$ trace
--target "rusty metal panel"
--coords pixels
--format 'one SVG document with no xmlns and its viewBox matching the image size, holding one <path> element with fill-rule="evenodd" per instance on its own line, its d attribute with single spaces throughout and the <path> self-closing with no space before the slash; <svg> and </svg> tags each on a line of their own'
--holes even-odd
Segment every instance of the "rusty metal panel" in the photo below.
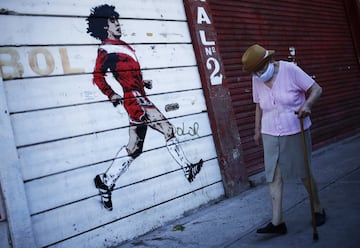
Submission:
<svg viewBox="0 0 360 248">
<path fill-rule="evenodd" d="M 232 196 L 236 195 L 249 186 L 248 185 L 247 173 L 244 166 L 241 151 L 241 143 L 239 135 L 236 130 L 236 126 L 235 119 L 231 104 L 230 92 L 227 86 L 224 82 L 225 81 L 222 61 L 217 44 L 217 35 L 214 28 L 210 10 L 207 1 L 185 0 L 184 3 L 193 44 L 197 60 L 204 93 L 212 128 L 225 190 L 227 196 Z"/>
<path fill-rule="evenodd" d="M 360 34 L 359 30 L 360 24 L 360 1 L 358 0 L 343 0 L 345 5 L 345 8 L 351 30 L 352 33 L 354 46 L 357 52 L 357 56 L 359 64 L 360 64 Z"/>
<path fill-rule="evenodd" d="M 360 109 L 358 97 L 360 92 L 358 84 L 360 77 L 360 72 L 352 37 L 344 7 L 344 0 L 326 0 L 312 1 L 280 0 L 275 3 L 261 0 L 242 1 L 228 0 L 223 1 L 215 0 L 210 0 L 209 4 L 213 14 L 214 23 L 223 60 L 225 75 L 225 83 L 229 85 L 232 102 L 242 143 L 245 164 L 250 175 L 263 170 L 262 149 L 254 144 L 252 137 L 254 128 L 254 113 L 255 107 L 252 102 L 250 77 L 242 72 L 241 63 L 241 57 L 248 46 L 258 43 L 270 49 L 276 49 L 275 60 L 287 60 L 289 55 L 289 48 L 293 46 L 296 50 L 296 60 L 299 66 L 315 79 L 324 89 L 323 96 L 313 110 L 313 120 L 312 135 L 315 149 L 339 139 L 346 137 L 359 131 Z"/>
</svg>

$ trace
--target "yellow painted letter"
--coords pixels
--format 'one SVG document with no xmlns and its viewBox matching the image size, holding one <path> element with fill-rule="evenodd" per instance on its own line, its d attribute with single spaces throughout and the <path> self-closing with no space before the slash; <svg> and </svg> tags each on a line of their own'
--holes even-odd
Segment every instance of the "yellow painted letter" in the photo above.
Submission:
<svg viewBox="0 0 360 248">
<path fill-rule="evenodd" d="M 24 70 L 23 66 L 19 61 L 20 56 L 16 49 L 12 48 L 0 48 L 0 72 L 4 80 L 5 79 L 21 78 L 24 72 Z"/>
</svg>

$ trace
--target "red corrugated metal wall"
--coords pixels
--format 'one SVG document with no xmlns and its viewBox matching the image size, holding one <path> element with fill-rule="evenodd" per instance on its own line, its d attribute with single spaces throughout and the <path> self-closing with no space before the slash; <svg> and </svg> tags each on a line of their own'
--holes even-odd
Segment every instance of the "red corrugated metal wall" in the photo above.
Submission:
<svg viewBox="0 0 360 248">
<path fill-rule="evenodd" d="M 218 38 L 218 42 L 225 69 L 226 83 L 230 90 L 244 154 L 244 161 L 250 175 L 263 170 L 262 148 L 255 145 L 252 138 L 254 127 L 254 106 L 252 102 L 251 85 L 250 77 L 241 71 L 241 57 L 247 47 L 255 43 L 259 43 L 267 48 L 277 50 L 275 59 L 287 60 L 289 53 L 289 47 L 296 47 L 296 59 L 299 65 L 323 87 L 324 92 L 322 98 L 313 110 L 313 121 L 312 136 L 315 149 L 339 139 L 349 136 L 359 131 L 360 111 L 359 97 L 360 69 L 355 53 L 354 45 L 345 12 L 343 0 L 302 0 L 280 0 L 276 1 L 254 0 L 243 1 L 235 0 L 210 0 L 209 2 Z"/>
</svg>

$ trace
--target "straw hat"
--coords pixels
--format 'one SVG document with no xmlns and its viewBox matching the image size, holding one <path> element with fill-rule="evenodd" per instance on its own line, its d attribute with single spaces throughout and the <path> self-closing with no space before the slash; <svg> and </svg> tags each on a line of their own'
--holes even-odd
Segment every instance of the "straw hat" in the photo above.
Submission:
<svg viewBox="0 0 360 248">
<path fill-rule="evenodd" d="M 261 68 L 261 67 L 264 63 L 268 61 L 275 52 L 274 50 L 267 50 L 261 46 L 257 44 L 250 46 L 243 55 L 242 58 L 243 67 L 243 71 L 250 73 L 251 73 L 257 70 L 255 69 Z"/>
</svg>

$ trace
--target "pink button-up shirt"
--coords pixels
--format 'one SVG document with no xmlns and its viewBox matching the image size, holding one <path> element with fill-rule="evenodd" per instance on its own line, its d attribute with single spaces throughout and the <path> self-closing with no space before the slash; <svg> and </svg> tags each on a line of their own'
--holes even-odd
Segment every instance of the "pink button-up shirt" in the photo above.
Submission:
<svg viewBox="0 0 360 248">
<path fill-rule="evenodd" d="M 293 63 L 283 61 L 279 61 L 279 70 L 274 82 L 272 88 L 267 86 L 254 75 L 252 79 L 253 99 L 254 103 L 259 103 L 262 110 L 261 129 L 261 133 L 277 136 L 282 136 L 295 134 L 300 132 L 300 125 L 298 117 L 294 112 L 298 110 L 304 103 L 306 99 L 305 96 L 306 91 L 313 85 L 315 81 L 301 69 Z M 311 127 L 311 121 L 309 117 L 304 118 L 304 129 Z"/>
</svg>

